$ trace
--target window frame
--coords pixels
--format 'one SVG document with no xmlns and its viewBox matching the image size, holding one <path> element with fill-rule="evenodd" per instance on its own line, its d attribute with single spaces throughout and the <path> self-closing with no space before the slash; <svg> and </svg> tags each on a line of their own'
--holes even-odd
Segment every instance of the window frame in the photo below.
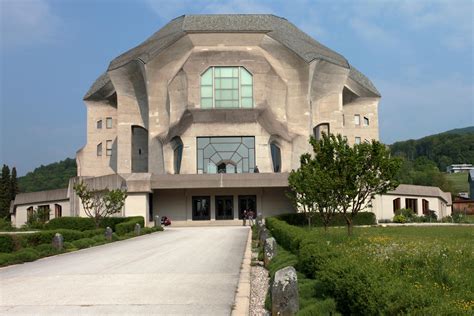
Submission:
<svg viewBox="0 0 474 316">
<path fill-rule="evenodd" d="M 96 122 L 96 129 L 102 129 L 102 119 L 98 120 Z"/>
<path fill-rule="evenodd" d="M 107 117 L 106 120 L 106 129 L 112 129 L 113 127 L 113 121 L 112 117 Z M 110 122 L 110 126 L 109 124 Z"/>
<path fill-rule="evenodd" d="M 253 73 L 249 71 L 246 67 L 239 65 L 221 65 L 217 66 L 209 66 L 201 73 L 199 77 L 200 107 L 202 109 L 253 109 L 255 106 L 254 98 L 255 94 L 254 87 L 254 77 Z M 234 107 L 216 106 L 216 76 L 215 72 L 217 68 L 237 68 L 238 72 L 238 77 L 228 77 L 231 78 L 237 78 L 238 82 L 238 86 L 237 90 L 238 96 L 238 106 Z M 202 92 L 202 76 L 208 72 L 211 69 L 212 85 L 207 84 L 203 87 L 211 87 L 212 93 L 212 97 L 203 97 Z M 242 70 L 246 71 L 250 76 L 252 80 L 250 84 L 244 84 L 242 81 Z M 251 97 L 246 96 L 242 96 L 243 87 L 247 87 L 251 85 Z M 203 99 L 212 99 L 212 107 L 203 107 Z M 243 106 L 242 103 L 243 99 L 248 99 L 251 98 L 252 102 L 251 106 Z M 227 89 L 219 88 L 219 90 L 224 90 L 235 91 L 235 89 Z M 224 78 L 228 78 L 222 76 L 217 79 Z M 225 100 L 217 100 L 218 101 L 227 101 Z M 234 101 L 233 99 L 228 101 Z"/>
<path fill-rule="evenodd" d="M 355 139 L 354 143 L 358 145 L 361 144 L 362 140 L 361 137 L 356 136 Z"/>
<path fill-rule="evenodd" d="M 101 141 L 98 145 L 97 143 L 96 153 L 97 157 L 102 157 L 103 153 L 103 146 Z"/>
<path fill-rule="evenodd" d="M 106 156 L 112 156 L 113 142 L 112 140 L 106 140 Z"/>
<path fill-rule="evenodd" d="M 360 114 L 354 114 L 354 124 L 355 126 L 359 126 L 361 125 Z"/>
</svg>

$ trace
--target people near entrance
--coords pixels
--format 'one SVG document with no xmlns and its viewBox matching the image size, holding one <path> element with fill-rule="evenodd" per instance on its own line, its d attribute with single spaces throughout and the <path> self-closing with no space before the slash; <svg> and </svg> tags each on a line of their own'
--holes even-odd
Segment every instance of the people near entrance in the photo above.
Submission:
<svg viewBox="0 0 474 316">
<path fill-rule="evenodd" d="M 255 215 L 253 211 L 251 210 L 250 209 L 247 213 L 248 218 L 249 222 L 249 225 L 252 226 L 254 225 L 254 217 Z"/>
<path fill-rule="evenodd" d="M 242 214 L 243 226 L 246 226 L 246 222 L 248 214 L 247 215 L 247 210 L 244 210 Z"/>
<path fill-rule="evenodd" d="M 254 169 L 254 173 L 259 173 L 259 169 L 258 166 L 255 166 Z"/>
<path fill-rule="evenodd" d="M 163 216 L 161 219 L 161 225 L 167 226 L 171 225 L 171 221 L 167 216 Z"/>
<path fill-rule="evenodd" d="M 246 226 L 247 219 L 248 221 L 250 226 L 254 225 L 255 213 L 255 212 L 250 209 L 245 209 L 242 214 L 243 226 Z"/>
</svg>

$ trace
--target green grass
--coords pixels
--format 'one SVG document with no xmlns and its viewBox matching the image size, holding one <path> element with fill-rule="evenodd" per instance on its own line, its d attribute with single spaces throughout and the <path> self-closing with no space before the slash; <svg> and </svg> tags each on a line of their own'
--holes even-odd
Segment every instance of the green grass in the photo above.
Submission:
<svg viewBox="0 0 474 316">
<path fill-rule="evenodd" d="M 460 172 L 462 173 L 445 174 L 448 181 L 451 183 L 453 192 L 454 193 L 456 194 L 460 192 L 469 192 L 468 173 L 466 172 Z"/>
<path fill-rule="evenodd" d="M 354 227 L 353 237 L 348 237 L 344 229 L 330 228 L 326 234 L 320 227 L 309 230 L 295 227 L 273 219 L 268 221 L 270 229 L 278 242 L 283 241 L 287 245 L 292 245 L 293 249 L 287 249 L 297 258 L 296 269 L 301 273 L 306 284 L 304 293 L 300 292 L 305 307 L 310 315 L 314 309 L 330 308 L 332 302 L 323 300 L 333 299 L 339 313 L 346 315 L 409 314 L 432 315 L 436 314 L 449 315 L 463 315 L 474 313 L 474 228 L 465 226 L 397 227 Z M 288 241 L 288 239 L 300 239 L 298 243 Z M 286 254 L 287 261 L 295 261 L 294 257 L 290 259 Z"/>
</svg>

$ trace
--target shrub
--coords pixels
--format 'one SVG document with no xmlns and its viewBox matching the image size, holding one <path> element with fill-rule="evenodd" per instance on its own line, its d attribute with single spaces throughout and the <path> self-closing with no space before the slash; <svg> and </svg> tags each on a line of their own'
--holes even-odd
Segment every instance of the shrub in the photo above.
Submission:
<svg viewBox="0 0 474 316">
<path fill-rule="evenodd" d="M 96 229 L 93 218 L 75 217 L 61 217 L 59 218 L 55 218 L 51 220 L 45 225 L 45 229 L 49 230 L 62 229 L 67 229 L 83 231 L 88 230 Z"/>
<path fill-rule="evenodd" d="M 56 233 L 60 233 L 63 237 L 65 241 L 71 241 L 79 239 L 84 237 L 84 234 L 80 231 L 64 229 L 59 229 L 55 230 L 42 231 L 30 234 L 25 234 L 20 237 L 26 241 L 26 246 L 33 247 L 42 244 L 47 244 L 51 243 L 53 238 Z"/>
<path fill-rule="evenodd" d="M 32 248 L 24 248 L 14 253 L 14 258 L 15 263 L 27 262 L 36 260 L 40 258 L 39 252 Z"/>
<path fill-rule="evenodd" d="M 396 223 L 406 223 L 407 221 L 406 217 L 405 216 L 400 214 L 401 215 L 395 215 L 393 219 L 393 222 Z"/>
<path fill-rule="evenodd" d="M 104 236 L 105 232 L 105 229 L 101 228 L 97 228 L 99 229 L 95 229 L 83 231 L 83 237 L 90 238 L 100 235 Z"/>
<path fill-rule="evenodd" d="M 15 229 L 16 228 L 12 227 L 11 222 L 5 219 L 1 218 L 0 219 L 0 231 L 11 231 Z"/>
<path fill-rule="evenodd" d="M 90 238 L 81 238 L 83 239 L 79 239 L 72 242 L 72 245 L 76 247 L 77 249 L 81 249 L 88 248 L 94 245 L 96 242 L 94 239 Z"/>
<path fill-rule="evenodd" d="M 42 244 L 34 248 L 38 252 L 41 257 L 49 256 L 54 255 L 60 253 L 60 251 L 59 251 L 50 244 Z"/>
<path fill-rule="evenodd" d="M 308 222 L 305 213 L 290 213 L 276 216 L 277 218 L 286 222 L 291 225 L 303 227 L 304 226 L 308 226 Z M 374 213 L 368 212 L 359 212 L 353 219 L 353 225 L 376 225 L 376 218 Z M 338 213 L 333 216 L 329 226 L 343 226 L 347 225 L 346 221 L 343 214 Z M 317 213 L 312 217 L 311 224 L 312 227 L 324 227 L 323 222 L 319 213 Z"/>
<path fill-rule="evenodd" d="M 138 216 L 134 217 L 129 217 L 127 221 L 121 223 L 116 225 L 115 227 L 116 229 L 116 233 L 119 235 L 124 235 L 130 232 L 133 232 L 136 224 L 138 223 L 142 228 L 144 225 L 144 218 L 141 216 Z"/>
<path fill-rule="evenodd" d="M 107 217 L 100 220 L 100 227 L 103 228 L 110 227 L 114 232 L 116 229 L 116 225 L 127 221 L 132 218 L 135 218 L 133 217 Z"/>
<path fill-rule="evenodd" d="M 15 255 L 8 253 L 0 253 L 0 266 L 4 266 L 15 263 L 14 262 Z"/>
<path fill-rule="evenodd" d="M 14 249 L 15 244 L 14 243 L 12 235 L 0 235 L 0 252 L 7 253 L 12 252 Z"/>
</svg>

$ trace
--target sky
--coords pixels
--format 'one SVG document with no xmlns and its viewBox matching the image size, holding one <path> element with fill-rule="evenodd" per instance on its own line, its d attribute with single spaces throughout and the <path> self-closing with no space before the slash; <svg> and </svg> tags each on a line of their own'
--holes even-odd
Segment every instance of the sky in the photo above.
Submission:
<svg viewBox="0 0 474 316">
<path fill-rule="evenodd" d="M 86 110 L 82 98 L 97 77 L 105 70 L 112 59 L 142 42 L 172 19 L 183 14 L 252 13 L 268 13 L 284 17 L 318 41 L 344 56 L 353 65 L 370 78 L 382 95 L 379 111 L 380 141 L 389 144 L 401 140 L 414 139 L 452 129 L 474 125 L 474 0 L 429 1 L 338 1 L 294 0 L 290 1 L 188 0 L 161 1 L 157 0 L 0 0 L 0 163 L 16 167 L 20 176 L 39 166 L 72 157 L 86 143 Z"/>
</svg>

